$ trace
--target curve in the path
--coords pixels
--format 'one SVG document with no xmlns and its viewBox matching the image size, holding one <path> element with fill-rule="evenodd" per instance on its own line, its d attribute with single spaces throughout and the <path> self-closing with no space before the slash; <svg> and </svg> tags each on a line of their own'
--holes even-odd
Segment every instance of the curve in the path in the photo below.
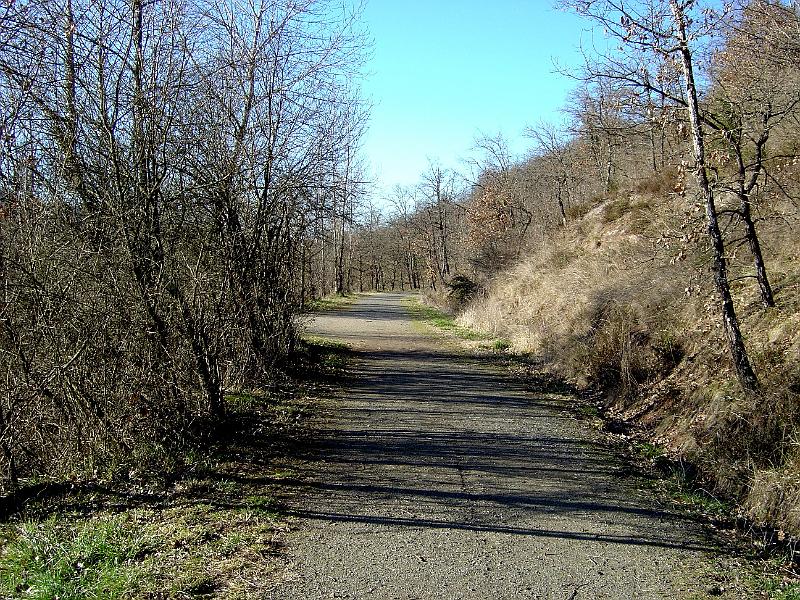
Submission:
<svg viewBox="0 0 800 600">
<path fill-rule="evenodd" d="M 365 296 L 348 309 L 316 317 L 313 333 L 345 341 L 357 351 L 354 380 L 324 420 L 321 441 L 299 491 L 289 503 L 299 529 L 288 538 L 286 579 L 271 592 L 274 599 L 359 598 L 403 599 L 630 598 L 678 598 L 703 588 L 696 575 L 710 551 L 698 525 L 658 504 L 593 432 L 563 410 L 564 397 L 529 391 L 492 365 L 454 349 L 410 321 L 400 293 Z"/>
</svg>

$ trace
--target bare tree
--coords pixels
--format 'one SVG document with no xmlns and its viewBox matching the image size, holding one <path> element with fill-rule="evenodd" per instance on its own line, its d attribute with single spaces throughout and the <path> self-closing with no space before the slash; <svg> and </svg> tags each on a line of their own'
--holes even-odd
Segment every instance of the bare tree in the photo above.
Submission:
<svg viewBox="0 0 800 600">
<path fill-rule="evenodd" d="M 0 333 L 0 454 L 12 485 L 19 469 L 29 473 L 55 472 L 67 460 L 79 469 L 150 458 L 186 442 L 193 421 L 218 422 L 225 414 L 225 396 L 230 390 L 268 380 L 292 351 L 305 237 L 317 214 L 328 216 L 346 157 L 345 147 L 355 147 L 364 113 L 353 86 L 363 43 L 352 26 L 353 15 L 325 1 L 281 2 L 72 0 L 64 1 L 6 3 L 0 24 L 0 93 L 5 101 L 0 169 L 4 219 L 0 241 L 0 269 L 4 292 Z"/>
<path fill-rule="evenodd" d="M 795 12 L 781 4 L 762 0 L 747 2 L 736 18 L 726 22 L 724 48 L 716 54 L 711 72 L 712 84 L 706 117 L 713 128 L 712 133 L 720 138 L 732 165 L 733 175 L 729 181 L 722 177 L 721 187 L 732 192 L 738 198 L 739 206 L 733 215 L 743 223 L 745 239 L 751 251 L 762 301 L 766 307 L 774 306 L 775 302 L 756 228 L 753 203 L 760 187 L 769 184 L 771 166 L 790 158 L 768 147 L 774 133 L 797 116 L 800 103 L 800 62 L 792 61 L 792 49 L 786 46 L 785 32 L 797 27 L 800 20 Z"/>
<path fill-rule="evenodd" d="M 537 126 L 528 128 L 527 135 L 533 139 L 536 145 L 536 154 L 544 163 L 545 179 L 549 184 L 555 196 L 555 201 L 557 205 L 562 227 L 566 227 L 567 217 L 565 206 L 568 201 L 572 185 L 570 180 L 574 170 L 569 149 L 569 140 L 565 138 L 564 134 L 551 124 L 542 123 Z"/>
</svg>

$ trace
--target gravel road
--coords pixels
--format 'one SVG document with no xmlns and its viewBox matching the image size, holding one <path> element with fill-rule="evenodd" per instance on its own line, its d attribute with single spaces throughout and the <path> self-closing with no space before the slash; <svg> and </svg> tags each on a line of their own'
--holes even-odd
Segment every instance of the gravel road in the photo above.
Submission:
<svg viewBox="0 0 800 600">
<path fill-rule="evenodd" d="M 365 296 L 346 309 L 318 316 L 310 328 L 313 334 L 345 341 L 357 351 L 353 381 L 321 418 L 321 440 L 288 503 L 295 527 L 286 540 L 287 561 L 284 578 L 267 597 L 275 599 L 360 598 L 393 599 L 595 599 L 700 597 L 711 585 L 704 574 L 713 552 L 699 525 L 658 503 L 599 438 L 599 434 L 563 410 L 564 398 L 529 390 L 480 358 L 469 356 L 407 316 L 401 293 Z"/>
</svg>

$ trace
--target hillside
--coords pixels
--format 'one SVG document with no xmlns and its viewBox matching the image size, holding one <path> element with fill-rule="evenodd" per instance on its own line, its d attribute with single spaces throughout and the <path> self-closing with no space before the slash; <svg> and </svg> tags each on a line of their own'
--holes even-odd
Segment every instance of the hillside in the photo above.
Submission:
<svg viewBox="0 0 800 600">
<path fill-rule="evenodd" d="M 561 123 L 540 123 L 527 129 L 532 144 L 528 155 L 516 161 L 501 135 L 476 140 L 469 173 L 456 173 L 431 163 L 417 187 L 395 191 L 392 214 L 365 223 L 352 244 L 348 282 L 353 289 L 423 289 L 433 301 L 459 315 L 460 324 L 506 339 L 514 352 L 531 355 L 559 376 L 598 393 L 610 416 L 640 426 L 675 459 L 695 465 L 703 487 L 740 503 L 743 516 L 800 536 L 800 455 L 795 447 L 800 416 L 800 307 L 797 228 L 800 191 L 800 18 L 796 5 L 770 0 L 749 0 L 723 10 L 697 3 L 644 3 L 640 6 L 603 1 L 561 3 L 604 32 L 608 45 L 587 49 L 582 71 L 564 74 L 579 82 Z"/>
<path fill-rule="evenodd" d="M 696 464 L 701 474 L 721 494 L 742 501 L 742 511 L 756 522 L 773 524 L 796 534 L 800 533 L 800 453 L 796 450 L 800 419 L 800 276 L 796 268 L 800 254 L 796 218 L 773 218 L 763 223 L 763 240 L 778 305 L 764 310 L 754 278 L 736 278 L 733 288 L 747 345 L 763 388 L 759 395 L 747 394 L 735 383 L 709 274 L 710 256 L 702 235 L 702 221 L 689 193 L 678 193 L 654 180 L 585 205 L 585 212 L 514 265 L 495 276 L 485 292 L 461 312 L 460 323 L 510 340 L 514 351 L 543 357 L 550 369 L 580 385 L 602 389 L 604 406 L 615 416 L 640 425 L 675 458 Z M 746 271 L 748 258 L 744 252 L 732 252 L 732 269 Z M 781 212 L 793 215 L 793 206 L 784 206 Z"/>
</svg>

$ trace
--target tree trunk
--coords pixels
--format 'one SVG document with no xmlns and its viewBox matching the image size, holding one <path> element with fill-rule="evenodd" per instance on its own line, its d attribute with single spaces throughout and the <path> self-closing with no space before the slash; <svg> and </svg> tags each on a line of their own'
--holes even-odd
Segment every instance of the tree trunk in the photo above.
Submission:
<svg viewBox="0 0 800 600">
<path fill-rule="evenodd" d="M 345 230 L 344 219 L 344 210 L 341 219 L 341 227 L 339 230 L 334 219 L 334 247 L 335 255 L 334 259 L 335 263 L 335 293 L 338 295 L 344 295 L 344 265 L 345 247 L 344 234 Z"/>
<path fill-rule="evenodd" d="M 567 217 L 563 200 L 563 191 L 566 186 L 566 178 L 563 174 L 558 184 L 557 191 L 557 201 L 559 209 L 561 220 L 562 227 L 566 228 L 567 222 Z"/>
<path fill-rule="evenodd" d="M 750 199 L 750 195 L 756 187 L 762 168 L 764 149 L 769 137 L 769 131 L 767 127 L 769 116 L 765 113 L 763 117 L 764 123 L 764 128 L 759 139 L 756 143 L 755 157 L 751 160 L 756 166 L 747 181 L 747 169 L 740 140 L 730 134 L 726 134 L 726 139 L 736 155 L 738 169 L 737 184 L 737 193 L 740 205 L 738 211 L 745 227 L 745 234 L 753 259 L 762 302 L 766 308 L 775 306 L 774 296 L 769 280 L 755 224 L 752 217 L 752 207 Z"/>
<path fill-rule="evenodd" d="M 11 490 L 16 490 L 19 485 L 18 475 L 15 457 L 12 449 L 12 445 L 6 440 L 6 436 L 12 430 L 7 425 L 2 406 L 0 406 L 0 451 L 6 463 L 6 470 L 5 479 L 10 484 Z"/>
<path fill-rule="evenodd" d="M 682 66 L 686 88 L 686 95 L 693 140 L 693 147 L 696 163 L 695 173 L 698 184 L 704 197 L 707 221 L 707 227 L 714 255 L 714 277 L 715 285 L 721 301 L 722 316 L 731 355 L 738 378 L 743 388 L 749 391 L 758 390 L 759 383 L 750 363 L 748 354 L 744 343 L 730 290 L 726 263 L 724 242 L 718 221 L 714 195 L 707 175 L 702 124 L 699 117 L 699 107 L 691 54 L 686 33 L 685 15 L 676 0 L 670 0 L 670 5 L 677 30 Z"/>
<path fill-rule="evenodd" d="M 740 195 L 740 209 L 739 211 L 745 226 L 746 238 L 754 260 L 757 281 L 758 281 L 762 302 L 766 308 L 775 307 L 775 302 L 773 292 L 769 281 L 757 232 L 752 218 L 750 202 L 746 195 Z"/>
<path fill-rule="evenodd" d="M 447 240 L 448 235 L 446 225 L 446 216 L 445 212 L 442 208 L 442 199 L 437 199 L 438 215 L 438 225 L 441 249 L 442 261 L 441 273 L 443 282 L 445 275 L 450 275 L 450 265 Z"/>
<path fill-rule="evenodd" d="M 301 310 L 305 309 L 306 303 L 306 267 L 307 269 L 306 260 L 306 243 L 304 239 L 301 243 L 301 259 L 300 263 L 301 277 L 300 302 L 300 308 Z"/>
</svg>

